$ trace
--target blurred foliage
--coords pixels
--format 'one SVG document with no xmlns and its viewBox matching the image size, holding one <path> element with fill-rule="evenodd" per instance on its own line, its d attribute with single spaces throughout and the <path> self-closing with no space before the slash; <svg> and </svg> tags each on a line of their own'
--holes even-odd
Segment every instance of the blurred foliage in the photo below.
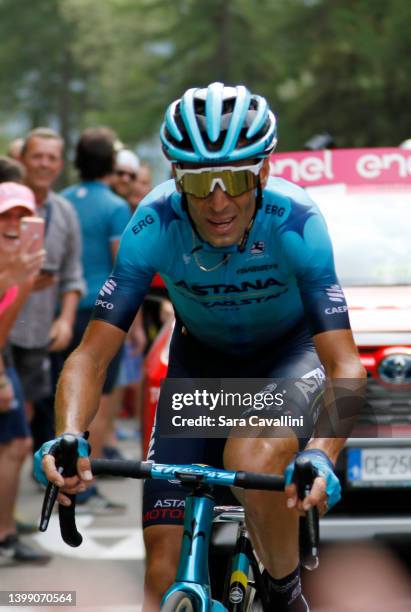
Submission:
<svg viewBox="0 0 411 612">
<path fill-rule="evenodd" d="M 339 146 L 395 145 L 411 135 L 409 76 L 411 72 L 411 2 L 405 0 L 245 0 L 85 0 L 0 0 L 0 114 L 11 122 L 23 115 L 31 126 L 43 124 L 57 127 L 70 143 L 86 125 L 106 123 L 115 128 L 123 141 L 132 145 L 156 133 L 166 106 L 190 86 L 201 86 L 216 80 L 232 83 L 243 82 L 252 89 L 267 96 L 279 117 L 280 149 L 299 148 L 314 133 L 326 130 L 334 135 Z"/>
</svg>

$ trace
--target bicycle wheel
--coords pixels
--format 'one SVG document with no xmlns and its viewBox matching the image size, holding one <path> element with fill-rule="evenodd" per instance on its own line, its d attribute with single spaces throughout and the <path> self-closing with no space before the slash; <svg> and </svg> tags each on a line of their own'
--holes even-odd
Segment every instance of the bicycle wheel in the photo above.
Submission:
<svg viewBox="0 0 411 612">
<path fill-rule="evenodd" d="M 191 596 L 185 592 L 181 591 L 176 591 L 169 597 L 165 603 L 161 608 L 161 612 L 196 612 L 197 608 Z"/>
</svg>

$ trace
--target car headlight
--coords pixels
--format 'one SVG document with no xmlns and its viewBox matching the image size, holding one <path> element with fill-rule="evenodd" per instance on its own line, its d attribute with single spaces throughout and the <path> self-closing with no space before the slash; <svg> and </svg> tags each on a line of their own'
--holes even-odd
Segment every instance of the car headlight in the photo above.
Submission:
<svg viewBox="0 0 411 612">
<path fill-rule="evenodd" d="M 405 384 L 411 382 L 411 355 L 403 354 L 393 354 L 384 358 L 380 363 L 378 367 L 378 371 L 381 378 L 384 382 L 394 384 Z"/>
</svg>

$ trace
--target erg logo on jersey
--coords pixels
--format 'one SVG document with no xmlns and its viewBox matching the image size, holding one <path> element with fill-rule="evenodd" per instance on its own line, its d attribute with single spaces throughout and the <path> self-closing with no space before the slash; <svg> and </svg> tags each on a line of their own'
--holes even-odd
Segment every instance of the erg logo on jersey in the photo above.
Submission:
<svg viewBox="0 0 411 612">
<path fill-rule="evenodd" d="M 149 225 L 153 224 L 155 220 L 153 216 L 151 214 L 147 214 L 145 218 L 141 220 L 136 224 L 132 226 L 132 232 L 136 235 L 142 231 L 143 229 Z"/>
<path fill-rule="evenodd" d="M 268 204 L 265 206 L 265 210 L 266 214 L 276 215 L 276 216 L 280 217 L 284 216 L 285 208 L 274 204 Z"/>
</svg>

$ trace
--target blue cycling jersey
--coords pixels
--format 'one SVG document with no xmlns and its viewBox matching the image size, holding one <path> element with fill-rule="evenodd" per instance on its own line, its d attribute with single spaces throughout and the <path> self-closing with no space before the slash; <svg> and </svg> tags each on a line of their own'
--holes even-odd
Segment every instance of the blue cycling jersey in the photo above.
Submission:
<svg viewBox="0 0 411 612">
<path fill-rule="evenodd" d="M 194 230 L 173 180 L 161 184 L 150 193 L 140 205 L 123 234 L 115 267 L 97 297 L 93 318 L 106 321 L 127 331 L 149 287 L 154 273 L 159 272 L 164 280 L 177 313 L 188 331 L 199 340 L 224 352 L 245 355 L 279 339 L 305 319 L 313 335 L 329 330 L 349 328 L 348 309 L 335 272 L 332 248 L 325 222 L 318 208 L 303 189 L 281 178 L 270 178 L 263 192 L 263 199 L 243 250 L 236 246 L 216 248 L 201 240 Z"/>
</svg>

